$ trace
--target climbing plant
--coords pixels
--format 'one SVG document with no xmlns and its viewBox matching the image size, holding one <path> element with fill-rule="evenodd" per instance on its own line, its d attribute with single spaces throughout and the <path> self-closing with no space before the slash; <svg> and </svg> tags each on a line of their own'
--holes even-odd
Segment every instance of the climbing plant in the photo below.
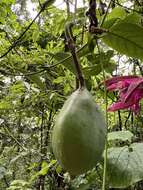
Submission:
<svg viewBox="0 0 143 190">
<path fill-rule="evenodd" d="M 81 1 L 73 0 L 69 1 L 39 0 L 25 1 L 21 0 L 1 0 L 0 3 L 0 108 L 0 189 L 5 190 L 43 190 L 49 189 L 53 190 L 62 189 L 82 190 L 95 189 L 128 189 L 139 190 L 143 189 L 143 161 L 142 142 L 143 138 L 142 123 L 142 94 L 143 72 L 142 68 L 143 52 L 143 4 L 141 0 L 132 1 L 120 0 L 99 1 L 93 0 L 85 0 Z M 68 96 L 75 90 L 78 80 L 75 76 L 76 72 L 73 62 L 73 56 L 71 53 L 65 33 L 65 25 L 68 23 L 73 23 L 73 34 L 72 38 L 75 45 L 75 53 L 79 60 L 87 89 L 90 91 L 94 99 L 103 111 L 108 125 L 108 135 L 104 158 L 91 170 L 83 174 L 73 178 L 59 165 L 52 152 L 51 143 L 52 130 L 55 123 L 56 116 L 61 109 Z"/>
</svg>

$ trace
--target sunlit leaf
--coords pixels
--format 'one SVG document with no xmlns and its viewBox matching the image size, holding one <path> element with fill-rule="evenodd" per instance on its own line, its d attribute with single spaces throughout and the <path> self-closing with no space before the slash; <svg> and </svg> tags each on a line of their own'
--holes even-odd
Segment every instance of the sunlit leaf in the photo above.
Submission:
<svg viewBox="0 0 143 190">
<path fill-rule="evenodd" d="M 102 38 L 105 43 L 111 47 L 116 50 L 120 53 L 124 54 L 128 56 L 136 58 L 143 59 L 143 42 L 142 44 L 143 38 L 143 27 L 140 26 L 136 24 L 121 22 L 117 22 L 119 23 L 115 24 L 110 28 L 108 33 Z"/>
</svg>

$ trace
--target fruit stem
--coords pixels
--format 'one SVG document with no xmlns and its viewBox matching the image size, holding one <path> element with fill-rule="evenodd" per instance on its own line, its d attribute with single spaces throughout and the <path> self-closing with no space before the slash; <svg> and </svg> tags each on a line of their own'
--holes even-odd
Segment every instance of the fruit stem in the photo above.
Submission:
<svg viewBox="0 0 143 190">
<path fill-rule="evenodd" d="M 107 161 L 108 145 L 108 134 L 109 133 L 107 133 L 105 139 L 105 146 L 104 155 L 104 159 L 103 174 L 102 189 L 102 190 L 106 190 L 106 186 L 107 170 Z M 107 96 L 107 90 L 104 82 L 104 91 L 105 107 L 105 121 L 107 129 L 107 132 L 108 132 L 108 114 L 107 109 L 108 105 Z M 104 81 L 106 81 L 106 76 L 103 63 L 102 60 L 100 48 L 97 40 L 96 42 L 97 47 L 100 57 L 100 63 L 102 71 L 102 73 Z"/>
<path fill-rule="evenodd" d="M 72 27 L 73 27 L 75 23 L 73 22 L 69 22 L 71 23 L 67 23 L 65 27 L 65 34 L 68 46 L 69 49 L 72 55 L 74 66 L 75 64 L 76 72 L 76 77 L 78 81 L 79 85 L 78 83 L 77 89 L 78 87 L 81 88 L 85 86 L 85 84 L 84 79 L 80 65 L 76 51 L 75 43 L 74 42 L 73 38 Z"/>
</svg>

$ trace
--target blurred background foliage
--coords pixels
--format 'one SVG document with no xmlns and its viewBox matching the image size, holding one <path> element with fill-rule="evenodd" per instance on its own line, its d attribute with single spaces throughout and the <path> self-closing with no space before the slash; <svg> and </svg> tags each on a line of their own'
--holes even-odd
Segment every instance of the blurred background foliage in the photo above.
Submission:
<svg viewBox="0 0 143 190">
<path fill-rule="evenodd" d="M 103 111 L 105 110 L 105 106 L 103 78 L 103 67 L 107 78 L 120 75 L 143 75 L 142 65 L 143 53 L 142 37 L 143 31 L 142 25 L 143 3 L 141 0 L 127 1 L 125 0 L 97 1 L 97 6 L 96 15 L 98 19 L 98 26 L 111 31 L 106 34 L 99 34 L 91 35 L 88 30 L 89 20 L 85 13 L 88 8 L 88 1 L 84 0 L 80 2 L 72 0 L 56 1 L 56 4 L 51 3 L 43 7 L 44 0 L 1 0 L 0 3 L 0 104 L 0 190 L 7 190 L 93 190 L 101 189 L 102 181 L 102 162 L 90 171 L 73 179 L 70 178 L 69 174 L 60 167 L 53 156 L 50 143 L 51 133 L 54 123 L 56 115 L 62 106 L 67 97 L 75 90 L 75 72 L 72 62 L 72 58 L 67 47 L 64 31 L 65 23 L 74 20 L 78 20 L 78 25 L 74 29 L 74 36 L 77 48 L 77 54 L 79 58 L 86 81 L 86 85 Z M 107 189 L 143 190 L 143 153 L 142 149 L 143 131 L 142 123 L 143 119 L 142 112 L 136 117 L 128 110 L 108 114 L 109 122 L 109 131 L 108 142 L 109 148 L 107 174 Z M 108 93 L 108 105 L 117 100 L 117 93 Z M 97 38 L 100 49 L 97 46 Z"/>
</svg>

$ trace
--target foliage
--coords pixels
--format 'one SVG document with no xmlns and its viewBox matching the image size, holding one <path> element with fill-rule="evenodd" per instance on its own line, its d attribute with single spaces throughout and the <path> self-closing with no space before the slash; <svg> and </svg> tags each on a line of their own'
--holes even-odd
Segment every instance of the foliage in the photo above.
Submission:
<svg viewBox="0 0 143 190">
<path fill-rule="evenodd" d="M 127 147 L 111 148 L 107 151 L 109 151 L 108 160 L 108 168 L 107 166 L 108 178 L 110 187 L 117 188 L 123 188 L 128 187 L 141 180 L 142 180 L 143 176 L 143 167 L 142 169 L 143 163 L 143 158 L 142 143 L 135 143 Z"/>
<path fill-rule="evenodd" d="M 90 19 L 85 14 L 89 1 L 84 1 L 83 6 L 79 8 L 75 6 L 75 12 L 72 12 L 68 6 L 77 1 L 65 1 L 67 6 L 65 11 L 54 5 L 52 1 L 38 1 L 32 0 L 35 10 L 32 14 L 28 11 L 29 1 L 11 0 L 1 0 L 0 3 L 0 103 L 0 189 L 5 190 L 34 190 L 47 189 L 52 190 L 63 189 L 76 190 L 101 189 L 102 183 L 102 175 L 103 169 L 102 162 L 90 171 L 85 174 L 75 177 L 74 179 L 59 166 L 53 155 L 50 142 L 52 129 L 55 122 L 55 116 L 60 110 L 65 100 L 75 89 L 75 76 L 76 72 L 65 38 L 64 28 L 66 23 L 76 20 L 78 24 L 74 29 L 74 38 L 77 49 L 77 56 L 80 61 L 87 87 L 91 92 L 101 109 L 105 110 L 105 95 L 103 82 L 104 75 L 108 78 L 113 75 L 126 74 L 142 76 L 143 40 L 142 10 L 143 6 L 141 1 L 127 1 L 123 0 L 119 1 L 114 0 L 103 2 L 97 0 L 96 14 L 98 21 L 98 27 L 91 33 L 88 29 L 90 26 Z M 128 110 L 108 114 L 109 132 L 109 149 L 107 171 L 107 187 L 134 189 L 138 190 L 143 188 L 141 184 L 143 179 L 142 168 L 142 143 L 138 143 L 143 140 L 142 121 L 142 112 L 137 117 Z M 116 101 L 118 93 L 107 93 L 109 103 Z M 38 14 L 35 18 L 33 14 Z M 116 168 L 111 172 L 111 168 Z M 128 8 L 125 4 L 129 4 Z"/>
</svg>

